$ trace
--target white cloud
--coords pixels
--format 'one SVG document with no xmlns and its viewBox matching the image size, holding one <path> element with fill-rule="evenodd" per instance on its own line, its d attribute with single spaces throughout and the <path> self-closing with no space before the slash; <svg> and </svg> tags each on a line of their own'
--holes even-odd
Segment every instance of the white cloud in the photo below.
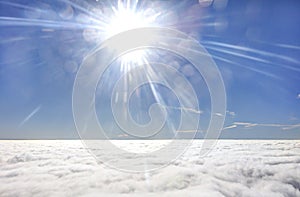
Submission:
<svg viewBox="0 0 300 197">
<path fill-rule="evenodd" d="M 215 113 L 216 116 L 222 117 L 224 115 L 220 113 Z"/>
<path fill-rule="evenodd" d="M 235 122 L 232 124 L 239 126 L 244 126 L 246 128 L 257 126 L 257 124 L 255 123 L 241 122 Z"/>
<path fill-rule="evenodd" d="M 236 113 L 232 111 L 227 111 L 229 110 L 226 111 L 228 115 L 229 114 L 231 116 L 236 116 Z"/>
<path fill-rule="evenodd" d="M 128 137 L 128 134 L 120 134 L 116 137 Z"/>
<path fill-rule="evenodd" d="M 229 125 L 231 126 L 224 127 L 223 130 L 225 130 L 235 128 L 238 126 L 236 125 Z"/>
<path fill-rule="evenodd" d="M 293 125 L 286 125 L 281 129 L 286 130 L 295 129 L 296 128 L 300 128 L 300 124 L 297 124 Z"/>
<path fill-rule="evenodd" d="M 196 140 L 184 156 L 178 159 L 168 167 L 149 173 L 132 174 L 117 171 L 96 163 L 95 159 L 86 151 L 80 141 L 55 141 L 1 141 L 0 152 L 0 196 L 121 196 L 200 196 L 241 196 L 300 196 L 300 182 L 299 178 L 300 164 L 300 141 L 281 141 L 229 140 L 220 140 L 218 144 L 207 157 L 200 158 L 201 140 Z"/>
<path fill-rule="evenodd" d="M 300 92 L 297 96 L 297 99 L 300 99 Z"/>
<path fill-rule="evenodd" d="M 198 114 L 202 114 L 203 112 L 203 111 L 192 108 L 178 107 L 173 106 L 169 106 L 158 103 L 161 107 L 168 109 L 172 109 L 185 111 L 194 113 Z"/>
<path fill-rule="evenodd" d="M 245 128 L 258 127 L 270 127 L 281 128 L 283 130 L 288 130 L 298 128 L 300 128 L 300 124 L 272 124 L 258 123 L 242 122 L 234 122 L 233 124 L 226 127 L 222 130 L 229 129 L 239 127 Z"/>
</svg>

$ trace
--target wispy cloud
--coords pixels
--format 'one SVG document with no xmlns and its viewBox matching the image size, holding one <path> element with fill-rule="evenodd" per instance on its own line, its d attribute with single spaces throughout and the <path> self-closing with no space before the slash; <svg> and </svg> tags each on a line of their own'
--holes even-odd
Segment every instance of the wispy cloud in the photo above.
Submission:
<svg viewBox="0 0 300 197">
<path fill-rule="evenodd" d="M 215 113 L 216 116 L 222 117 L 224 115 L 220 113 Z"/>
<path fill-rule="evenodd" d="M 120 134 L 116 137 L 128 137 L 128 134 Z"/>
<path fill-rule="evenodd" d="M 34 109 L 31 113 L 27 115 L 23 121 L 19 124 L 19 127 L 23 126 L 26 122 L 30 120 L 41 108 L 41 105 L 40 105 Z"/>
<path fill-rule="evenodd" d="M 257 126 L 259 124 L 254 123 L 244 122 L 234 122 L 233 125 L 242 126 L 246 128 Z"/>
<path fill-rule="evenodd" d="M 262 123 L 258 123 L 242 122 L 234 122 L 233 124 L 223 128 L 223 130 L 231 129 L 239 127 L 244 128 L 261 127 L 272 127 L 281 128 L 283 130 L 289 130 L 297 128 L 300 128 L 300 123 L 298 124 L 276 124 L 268 123 L 270 124 Z"/>
<path fill-rule="evenodd" d="M 300 92 L 297 96 L 297 99 L 300 99 Z"/>
<path fill-rule="evenodd" d="M 225 130 L 235 128 L 238 126 L 236 125 L 229 125 L 231 126 L 224 127 L 223 130 Z"/>
<path fill-rule="evenodd" d="M 198 114 L 202 114 L 203 112 L 203 111 L 192 108 L 181 107 L 169 106 L 158 103 L 161 107 L 169 109 L 173 109 L 178 110 L 186 111 Z"/>
<path fill-rule="evenodd" d="M 294 124 L 296 125 L 291 125 L 281 128 L 284 130 L 288 130 L 296 128 L 300 128 L 300 124 Z"/>
<path fill-rule="evenodd" d="M 180 130 L 177 132 L 184 133 L 195 133 L 195 130 Z M 199 128 L 196 132 L 200 133 L 204 133 L 204 131 L 200 129 Z"/>
<path fill-rule="evenodd" d="M 236 116 L 236 113 L 232 111 L 227 110 L 226 113 L 230 115 L 231 116 Z"/>
</svg>

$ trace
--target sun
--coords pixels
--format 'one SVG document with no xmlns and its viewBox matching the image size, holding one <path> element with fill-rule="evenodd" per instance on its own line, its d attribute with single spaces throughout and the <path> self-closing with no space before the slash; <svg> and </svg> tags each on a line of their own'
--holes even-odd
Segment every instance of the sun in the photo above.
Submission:
<svg viewBox="0 0 300 197">
<path fill-rule="evenodd" d="M 118 34 L 129 30 L 146 27 L 152 27 L 156 26 L 155 21 L 156 15 L 147 16 L 145 10 L 139 10 L 139 11 L 135 9 L 136 6 L 132 6 L 135 8 L 127 7 L 122 4 L 119 4 L 117 8 L 113 7 L 113 13 L 105 28 L 105 37 L 108 38 L 112 37 Z M 124 54 L 121 58 L 123 63 L 142 63 L 145 58 L 146 53 L 142 50 L 134 50 Z M 120 50 L 125 47 L 126 44 L 135 42 L 136 39 L 143 39 L 143 37 L 151 37 L 151 35 L 140 35 L 136 34 L 129 40 L 120 41 L 109 47 L 115 50 Z"/>
<path fill-rule="evenodd" d="M 112 16 L 111 20 L 108 26 L 106 31 L 107 35 L 112 36 L 125 31 L 133 29 L 147 26 L 146 19 L 139 13 L 137 13 L 132 10 L 121 8 L 122 9 L 116 11 L 114 16 Z"/>
</svg>

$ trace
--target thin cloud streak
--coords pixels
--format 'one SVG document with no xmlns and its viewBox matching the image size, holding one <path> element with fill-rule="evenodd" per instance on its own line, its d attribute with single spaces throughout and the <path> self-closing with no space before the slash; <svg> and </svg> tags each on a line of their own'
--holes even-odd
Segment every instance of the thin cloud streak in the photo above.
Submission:
<svg viewBox="0 0 300 197">
<path fill-rule="evenodd" d="M 229 125 L 231 126 L 224 127 L 223 130 L 225 130 L 235 128 L 238 126 L 236 125 Z"/>
<path fill-rule="evenodd" d="M 258 123 L 242 122 L 234 122 L 233 124 L 223 128 L 223 130 L 231 129 L 239 127 L 245 128 L 260 127 L 272 127 L 281 128 L 283 130 L 289 130 L 297 128 L 300 128 L 300 123 L 298 124 L 270 124 Z"/>
<path fill-rule="evenodd" d="M 165 105 L 158 103 L 156 104 L 159 104 L 161 107 L 170 109 L 181 110 L 186 111 L 198 114 L 202 114 L 203 112 L 203 111 L 191 108 L 180 107 L 170 106 Z"/>
<path fill-rule="evenodd" d="M 41 109 L 41 105 L 40 105 L 34 109 L 20 124 L 19 125 L 20 128 L 22 126 L 27 122 Z"/>
</svg>

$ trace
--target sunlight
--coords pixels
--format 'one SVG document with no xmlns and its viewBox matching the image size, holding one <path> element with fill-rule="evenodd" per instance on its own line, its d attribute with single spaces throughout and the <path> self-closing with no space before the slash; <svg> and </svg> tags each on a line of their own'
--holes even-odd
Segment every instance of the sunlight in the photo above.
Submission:
<svg viewBox="0 0 300 197">
<path fill-rule="evenodd" d="M 145 27 L 149 27 L 154 25 L 153 21 L 155 20 L 155 16 L 147 17 L 144 14 L 144 12 L 139 12 L 134 9 L 123 7 L 125 5 L 119 4 L 117 9 L 113 7 L 113 15 L 107 25 L 105 29 L 105 34 L 107 38 L 109 38 L 120 33 L 133 29 Z M 122 51 L 129 46 L 134 45 L 135 40 L 146 39 L 151 37 L 151 35 L 144 35 L 134 34 L 121 41 L 118 41 L 111 44 L 110 48 L 118 51 Z M 142 63 L 146 53 L 142 50 L 137 50 L 129 52 L 122 56 L 122 63 Z"/>
<path fill-rule="evenodd" d="M 114 14 L 115 14 L 110 22 L 110 23 L 107 28 L 106 32 L 109 37 L 125 31 L 133 29 L 147 26 L 147 20 L 143 17 L 141 13 L 136 13 L 135 11 L 121 7 L 117 10 L 115 10 Z"/>
</svg>

